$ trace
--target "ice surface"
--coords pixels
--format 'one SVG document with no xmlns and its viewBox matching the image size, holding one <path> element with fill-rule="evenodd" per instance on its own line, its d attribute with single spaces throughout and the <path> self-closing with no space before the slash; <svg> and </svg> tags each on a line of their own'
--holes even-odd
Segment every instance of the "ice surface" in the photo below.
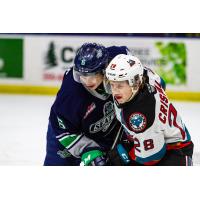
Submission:
<svg viewBox="0 0 200 200">
<path fill-rule="evenodd" d="M 42 165 L 45 156 L 46 140 L 46 133 L 50 108 L 55 98 L 54 96 L 48 96 L 14 95 L 8 95 L 0 94 L 0 165 Z M 173 102 L 175 106 L 180 113 L 191 135 L 193 141 L 195 145 L 194 152 L 194 165 L 200 165 L 200 137 L 199 128 L 198 124 L 200 124 L 200 103 L 177 102 Z"/>
<path fill-rule="evenodd" d="M 42 165 L 44 158 L 45 154 L 46 138 L 46 131 L 48 122 L 48 118 L 51 105 L 54 101 L 54 97 L 50 96 L 45 96 L 11 95 L 0 95 L 0 159 L 0 165 Z"/>
</svg>

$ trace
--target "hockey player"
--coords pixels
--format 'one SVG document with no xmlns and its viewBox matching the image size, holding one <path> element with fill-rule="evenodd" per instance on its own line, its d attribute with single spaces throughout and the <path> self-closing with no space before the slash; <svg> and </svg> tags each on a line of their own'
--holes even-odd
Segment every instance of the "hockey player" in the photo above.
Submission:
<svg viewBox="0 0 200 200">
<path fill-rule="evenodd" d="M 47 151 L 44 165 L 80 165 L 80 161 L 84 165 L 95 165 L 100 166 L 106 164 L 105 152 L 109 150 L 115 138 L 116 133 L 120 127 L 120 123 L 116 119 L 114 112 L 114 108 L 112 96 L 106 93 L 103 80 L 104 78 L 104 71 L 110 60 L 120 53 L 127 54 L 127 49 L 124 45 L 120 47 L 114 46 L 106 48 L 103 46 L 93 43 L 84 43 L 76 54 L 73 68 L 69 72 L 64 74 L 63 82 L 53 105 L 52 104 L 49 120 L 49 124 L 47 134 Z"/>
<path fill-rule="evenodd" d="M 121 123 L 125 131 L 128 142 L 127 144 L 119 144 L 115 150 L 123 162 L 118 162 L 118 165 L 122 163 L 130 165 L 153 165 L 176 166 L 181 166 L 192 165 L 193 144 L 189 133 L 179 114 L 174 106 L 168 99 L 161 85 L 161 81 L 158 75 L 152 71 L 142 66 L 140 60 L 136 57 L 128 55 L 118 55 L 111 61 L 106 70 L 106 75 L 110 83 L 112 93 L 114 100 L 114 104 L 117 118 Z"/>
</svg>

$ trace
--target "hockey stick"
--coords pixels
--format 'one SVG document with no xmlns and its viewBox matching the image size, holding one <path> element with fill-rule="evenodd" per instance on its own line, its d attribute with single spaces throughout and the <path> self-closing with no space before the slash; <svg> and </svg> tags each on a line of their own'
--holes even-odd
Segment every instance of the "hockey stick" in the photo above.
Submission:
<svg viewBox="0 0 200 200">
<path fill-rule="evenodd" d="M 123 129 L 122 125 L 121 125 L 118 131 L 115 139 L 112 145 L 110 150 L 113 150 L 116 146 L 117 143 L 119 139 L 122 135 L 123 131 L 122 133 L 122 127 Z"/>
<path fill-rule="evenodd" d="M 113 143 L 111 147 L 109 152 L 111 152 L 116 146 L 120 136 L 122 136 L 121 132 L 122 134 L 122 125 L 121 125 L 117 133 Z M 109 157 L 107 157 L 106 162 L 107 163 L 109 163 Z"/>
<path fill-rule="evenodd" d="M 120 164 L 122 163 L 118 161 L 117 165 L 127 165 L 130 161 L 129 157 L 126 151 L 122 145 L 120 143 L 118 147 L 117 145 L 119 140 L 121 140 L 121 138 L 123 134 L 123 126 L 121 125 L 117 133 L 116 137 L 110 150 L 112 153 L 112 149 L 113 151 L 116 147 L 117 146 L 117 150 L 121 160 L 124 163 L 122 164 Z M 108 157 L 106 163 L 109 163 L 109 159 Z"/>
</svg>

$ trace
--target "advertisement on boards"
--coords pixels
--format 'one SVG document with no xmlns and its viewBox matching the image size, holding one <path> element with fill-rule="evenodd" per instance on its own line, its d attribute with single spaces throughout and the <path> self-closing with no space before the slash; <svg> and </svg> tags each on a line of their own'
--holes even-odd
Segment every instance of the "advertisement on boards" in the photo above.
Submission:
<svg viewBox="0 0 200 200">
<path fill-rule="evenodd" d="M 10 39 L 4 38 L 0 38 L 0 79 L 4 78 L 23 78 L 23 39 L 16 39 L 8 38 Z"/>
</svg>

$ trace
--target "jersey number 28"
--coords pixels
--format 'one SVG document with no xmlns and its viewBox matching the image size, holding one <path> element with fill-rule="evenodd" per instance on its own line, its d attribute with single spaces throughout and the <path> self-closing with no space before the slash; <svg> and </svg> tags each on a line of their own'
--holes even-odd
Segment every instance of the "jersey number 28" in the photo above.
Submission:
<svg viewBox="0 0 200 200">
<path fill-rule="evenodd" d="M 148 139 L 143 141 L 144 149 L 146 151 L 147 151 L 154 148 L 154 146 L 153 139 Z M 140 148 L 141 146 L 139 140 L 136 138 L 134 138 L 134 146 L 135 150 L 138 150 L 136 151 L 141 152 Z"/>
</svg>

